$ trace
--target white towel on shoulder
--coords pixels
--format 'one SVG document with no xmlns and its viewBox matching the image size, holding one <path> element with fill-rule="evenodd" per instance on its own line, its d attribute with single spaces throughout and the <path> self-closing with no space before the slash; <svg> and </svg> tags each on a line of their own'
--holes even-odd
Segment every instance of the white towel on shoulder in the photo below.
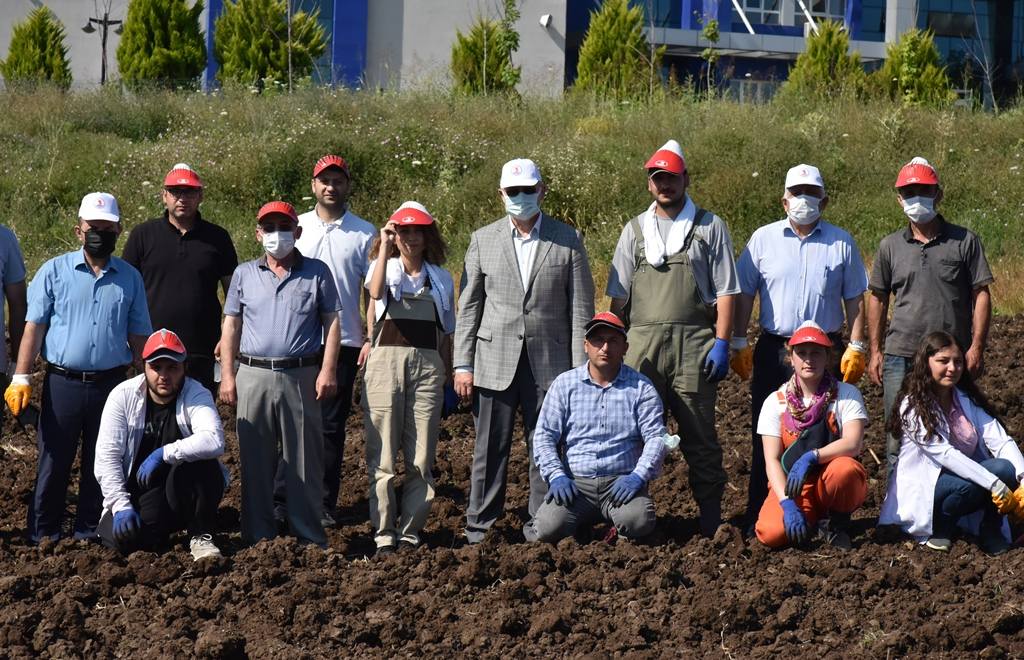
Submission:
<svg viewBox="0 0 1024 660">
<path fill-rule="evenodd" d="M 657 202 L 651 204 L 641 221 L 646 261 L 655 267 L 659 267 L 665 262 L 666 258 L 681 251 L 694 222 L 696 207 L 687 195 L 684 206 L 678 215 L 674 218 L 666 241 L 663 240 L 658 227 L 658 219 L 656 213 Z"/>
</svg>

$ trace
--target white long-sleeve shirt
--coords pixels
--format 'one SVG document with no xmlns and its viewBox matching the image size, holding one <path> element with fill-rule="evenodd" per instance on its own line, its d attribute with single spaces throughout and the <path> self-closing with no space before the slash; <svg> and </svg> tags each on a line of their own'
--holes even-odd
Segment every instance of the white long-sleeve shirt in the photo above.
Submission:
<svg viewBox="0 0 1024 660">
<path fill-rule="evenodd" d="M 926 541 L 932 532 L 932 517 L 936 483 L 943 468 L 988 490 L 997 479 L 995 475 L 967 456 L 949 442 L 949 430 L 943 419 L 935 436 L 929 436 L 918 416 L 910 410 L 905 398 L 901 403 L 899 414 L 904 420 L 904 434 L 894 475 L 889 481 L 887 492 L 880 511 L 879 525 L 897 525 L 920 542 Z M 956 389 L 954 393 L 967 419 L 978 429 L 979 448 L 984 458 L 1002 458 L 1013 464 L 1018 482 L 1024 477 L 1024 456 L 1014 441 L 999 422 L 981 408 L 973 404 L 968 396 Z M 969 532 L 977 534 L 981 519 L 981 511 L 961 519 L 961 523 Z"/>
<path fill-rule="evenodd" d="M 145 374 L 118 384 L 107 398 L 102 414 L 95 453 L 94 472 L 103 494 L 103 516 L 131 508 L 127 482 L 144 431 L 148 396 Z M 175 416 L 183 438 L 163 446 L 165 463 L 173 464 L 190 462 L 218 457 L 224 453 L 225 440 L 220 418 L 210 392 L 197 381 L 186 377 L 176 402 Z"/>
</svg>

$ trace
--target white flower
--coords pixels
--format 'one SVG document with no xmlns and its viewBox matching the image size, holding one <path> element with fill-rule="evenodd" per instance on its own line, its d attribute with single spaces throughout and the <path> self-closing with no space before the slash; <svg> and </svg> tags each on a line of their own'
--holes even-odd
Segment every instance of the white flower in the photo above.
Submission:
<svg viewBox="0 0 1024 660">
<path fill-rule="evenodd" d="M 150 181 L 146 180 L 144 181 L 143 181 L 141 185 L 144 187 L 148 187 L 152 185 Z"/>
<path fill-rule="evenodd" d="M 417 166 L 422 165 L 422 162 L 419 160 L 415 160 L 415 159 L 411 161 L 411 163 L 414 167 Z"/>
<path fill-rule="evenodd" d="M 228 114 L 227 110 L 223 110 L 219 113 L 220 115 L 221 116 L 227 116 Z"/>
<path fill-rule="evenodd" d="M 753 172 L 751 176 L 754 178 L 758 177 L 759 176 L 759 172 L 755 171 L 756 172 Z"/>
</svg>

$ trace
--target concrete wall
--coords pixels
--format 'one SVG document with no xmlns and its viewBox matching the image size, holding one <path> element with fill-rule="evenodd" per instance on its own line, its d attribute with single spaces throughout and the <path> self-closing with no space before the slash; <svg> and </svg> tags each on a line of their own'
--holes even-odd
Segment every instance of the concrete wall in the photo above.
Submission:
<svg viewBox="0 0 1024 660">
<path fill-rule="evenodd" d="M 495 0 L 374 0 L 369 5 L 366 80 L 369 87 L 400 89 L 447 88 L 451 85 L 449 71 L 451 48 L 458 30 L 466 32 L 478 16 L 497 18 L 500 14 L 500 3 Z M 520 48 L 513 58 L 514 62 L 522 67 L 521 92 L 532 94 L 556 95 L 561 93 L 564 67 L 565 0 L 524 0 L 521 4 L 521 18 L 517 25 L 520 35 Z M 542 27 L 539 22 L 545 13 L 551 16 L 549 27 Z"/>
<path fill-rule="evenodd" d="M 74 88 L 92 87 L 99 84 L 101 69 L 101 40 L 99 28 L 95 33 L 85 33 L 81 29 L 90 17 L 102 18 L 104 7 L 108 8 L 110 19 L 123 20 L 129 0 L 39 0 L 0 0 L 0 59 L 6 58 L 9 48 L 13 25 L 24 20 L 33 9 L 45 3 L 64 25 L 67 36 L 65 42 L 68 48 Z M 118 78 L 116 56 L 119 37 L 111 28 L 108 33 L 107 50 L 107 80 Z"/>
</svg>

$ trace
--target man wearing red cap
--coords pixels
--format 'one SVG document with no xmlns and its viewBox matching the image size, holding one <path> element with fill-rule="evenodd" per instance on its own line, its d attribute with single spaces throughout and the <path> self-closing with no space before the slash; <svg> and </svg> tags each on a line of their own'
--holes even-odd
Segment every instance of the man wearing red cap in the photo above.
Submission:
<svg viewBox="0 0 1024 660">
<path fill-rule="evenodd" d="M 370 247 L 376 233 L 375 227 L 352 212 L 347 206 L 351 187 L 351 173 L 347 162 L 337 155 L 324 155 L 313 166 L 311 186 L 316 202 L 314 209 L 298 217 L 301 233 L 296 240 L 296 248 L 305 256 L 321 260 L 328 266 L 334 278 L 341 305 L 339 316 L 341 343 L 336 377 L 338 384 L 337 395 L 324 400 L 322 404 L 324 447 L 324 503 L 323 522 L 325 526 L 333 526 L 340 484 L 344 450 L 346 420 L 350 411 L 356 374 L 365 357 L 359 360 L 361 352 L 369 347 L 369 339 L 364 337 L 360 308 L 366 308 L 368 299 L 360 306 L 360 292 L 368 270 Z M 283 472 L 278 471 L 275 499 L 280 503 L 285 500 Z"/>
<path fill-rule="evenodd" d="M 273 496 L 279 452 L 283 462 L 286 487 L 286 519 L 292 533 L 303 541 L 327 547 L 321 519 L 323 500 L 323 444 L 320 402 L 336 395 L 336 371 L 339 345 L 338 296 L 331 272 L 322 261 L 302 255 L 295 247 L 295 240 L 302 232 L 292 205 L 278 201 L 266 203 L 257 214 L 256 238 L 261 242 L 266 255 L 236 268 L 227 295 L 221 342 L 222 377 L 219 396 L 227 404 L 237 404 L 237 424 L 241 464 L 241 530 L 243 541 L 250 544 L 277 536 Z M 237 375 L 233 372 L 236 356 L 240 364 Z"/>
<path fill-rule="evenodd" d="M 470 543 L 479 543 L 504 511 L 507 470 L 517 410 L 521 412 L 528 451 L 530 492 L 528 510 L 531 518 L 542 504 L 547 488 L 531 456 L 533 430 L 546 392 L 557 375 L 583 362 L 584 327 L 594 312 L 594 286 L 585 247 L 578 231 L 539 210 L 546 191 L 537 165 L 530 159 L 513 159 L 503 166 L 498 190 L 508 215 L 474 232 L 464 262 L 454 346 L 455 390 L 463 398 L 473 397 L 476 434 L 465 535 Z"/>
<path fill-rule="evenodd" d="M 578 534 L 585 538 L 590 527 L 602 520 L 612 523 L 618 535 L 635 540 L 652 532 L 656 521 L 654 505 L 648 492 L 648 483 L 659 474 L 666 450 L 663 405 L 652 382 L 622 362 L 628 347 L 626 327 L 616 314 L 602 311 L 587 324 L 584 345 L 587 362 L 556 377 L 546 395 L 534 437 L 534 459 L 550 489 L 534 519 L 523 529 L 527 540 L 556 543 L 563 538 Z"/>
<path fill-rule="evenodd" d="M 142 351 L 145 372 L 115 387 L 103 405 L 94 471 L 103 494 L 103 513 L 97 530 L 105 543 L 127 554 L 137 549 L 159 550 L 166 546 L 171 532 L 187 529 L 193 559 L 221 555 L 211 536 L 216 526 L 217 510 L 225 488 L 225 472 L 217 458 L 224 452 L 224 436 L 220 418 L 210 392 L 197 381 L 186 376 L 187 349 L 175 333 L 163 328 L 149 337 Z"/>
<path fill-rule="evenodd" d="M 214 355 L 220 332 L 221 306 L 217 291 L 218 283 L 226 290 L 238 260 L 229 232 L 201 217 L 199 206 L 203 199 L 203 185 L 197 173 L 184 163 L 178 163 L 166 174 L 161 195 L 165 209 L 161 216 L 135 227 L 128 236 L 122 257 L 142 274 L 153 326 L 168 328 L 176 332 L 191 349 L 186 365 L 187 373 L 214 393 Z"/>
<path fill-rule="evenodd" d="M 687 194 L 690 181 L 681 147 L 672 139 L 647 160 L 648 190 L 655 199 L 648 210 L 626 224 L 615 249 L 606 292 L 612 299 L 612 310 L 628 322 L 630 346 L 625 361 L 652 380 L 678 425 L 682 450 L 689 466 L 689 481 L 700 510 L 700 529 L 707 537 L 714 534 L 721 521 L 721 500 L 726 481 L 715 425 L 716 384 L 728 374 L 729 346 L 732 335 L 734 299 L 740 290 L 735 266 L 731 238 L 724 222 L 712 213 L 696 206 Z"/>
<path fill-rule="evenodd" d="M 900 170 L 896 183 L 896 200 L 909 220 L 907 227 L 882 238 L 869 281 L 868 318 L 870 358 L 868 372 L 874 382 L 883 386 L 886 420 L 922 337 L 933 331 L 947 331 L 956 339 L 964 354 L 967 368 L 975 379 L 983 375 L 983 356 L 991 319 L 990 285 L 994 280 L 979 237 L 968 229 L 948 222 L 936 209 L 944 196 L 936 171 L 924 158 L 915 157 Z M 900 449 L 899 439 L 887 438 L 887 456 L 891 475 Z M 886 327 L 890 296 L 895 298 L 891 319 Z"/>
</svg>

